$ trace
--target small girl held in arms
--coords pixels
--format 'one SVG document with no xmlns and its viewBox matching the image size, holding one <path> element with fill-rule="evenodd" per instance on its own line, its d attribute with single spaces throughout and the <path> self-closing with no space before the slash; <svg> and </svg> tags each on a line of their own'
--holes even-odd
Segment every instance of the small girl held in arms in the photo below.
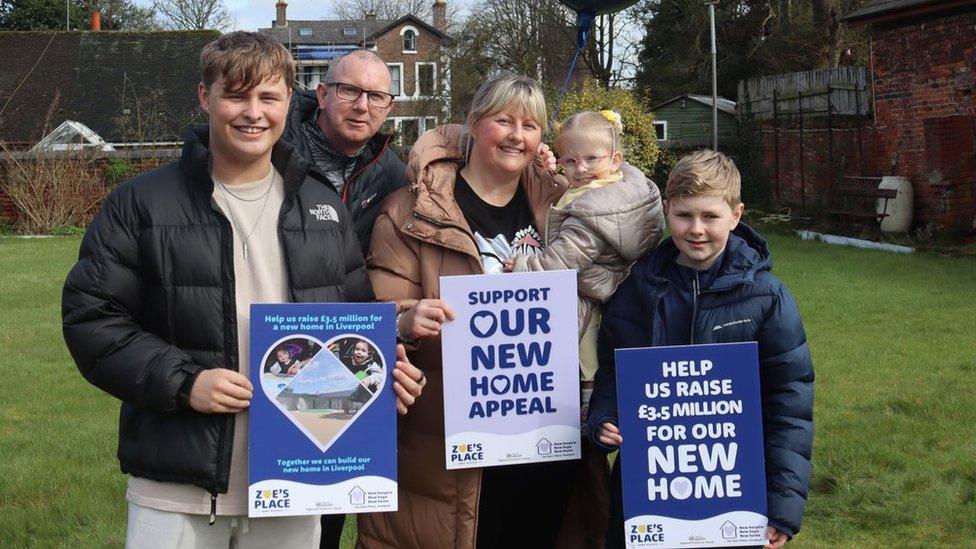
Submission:
<svg viewBox="0 0 976 549">
<path fill-rule="evenodd" d="M 662 238 L 664 219 L 659 191 L 638 169 L 624 162 L 621 147 L 622 126 L 620 116 L 614 111 L 605 110 L 600 112 L 584 111 L 571 116 L 557 131 L 555 144 L 558 155 L 557 162 L 561 167 L 569 189 L 549 210 L 543 250 L 534 255 L 517 255 L 504 261 L 506 271 L 530 271 L 572 269 L 578 270 L 581 400 L 584 423 L 597 366 L 596 349 L 597 333 L 600 323 L 600 305 L 608 299 L 628 274 L 630 265 L 638 258 L 650 252 Z"/>
</svg>

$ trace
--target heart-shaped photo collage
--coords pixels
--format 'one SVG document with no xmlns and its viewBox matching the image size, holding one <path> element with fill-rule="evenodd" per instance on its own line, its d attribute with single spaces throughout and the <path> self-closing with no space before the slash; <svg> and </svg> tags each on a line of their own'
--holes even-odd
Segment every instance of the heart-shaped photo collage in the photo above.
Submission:
<svg viewBox="0 0 976 549">
<path fill-rule="evenodd" d="M 323 344 L 314 338 L 306 336 L 284 338 L 268 348 L 262 362 L 262 387 L 266 395 L 290 421 L 324 452 L 337 440 L 346 429 L 377 397 L 385 384 L 386 372 L 383 357 L 374 343 L 368 339 L 357 335 L 341 335 Z"/>
</svg>

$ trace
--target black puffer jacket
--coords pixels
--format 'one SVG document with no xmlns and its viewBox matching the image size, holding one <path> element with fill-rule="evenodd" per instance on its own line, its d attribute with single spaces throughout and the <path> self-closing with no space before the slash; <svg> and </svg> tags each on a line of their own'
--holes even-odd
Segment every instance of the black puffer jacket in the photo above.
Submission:
<svg viewBox="0 0 976 549">
<path fill-rule="evenodd" d="M 214 493 L 227 491 L 233 433 L 234 414 L 200 414 L 187 407 L 186 397 L 192 378 L 202 369 L 219 368 L 238 369 L 236 309 L 231 225 L 212 200 L 207 129 L 187 130 L 182 159 L 134 178 L 112 193 L 85 234 L 78 261 L 69 274 L 64 288 L 62 305 L 64 338 L 80 372 L 94 385 L 122 400 L 118 455 L 123 472 L 153 480 L 193 484 Z M 333 189 L 310 176 L 307 163 L 284 142 L 276 144 L 271 161 L 284 177 L 285 195 L 278 219 L 278 234 L 287 264 L 289 299 L 295 302 L 365 301 L 373 297 L 350 218 Z M 320 212 L 335 210 L 338 221 Z"/>
<path fill-rule="evenodd" d="M 407 185 L 406 168 L 404 163 L 392 148 L 392 135 L 377 133 L 367 144 L 361 155 L 356 161 L 356 168 L 346 180 L 342 193 L 342 199 L 352 215 L 354 225 L 364 256 L 368 251 L 372 231 L 382 203 L 386 196 L 399 188 Z M 297 90 L 293 94 L 283 139 L 287 141 L 309 162 L 313 162 L 311 151 L 301 128 L 302 125 L 312 120 L 317 111 L 318 103 L 314 92 Z"/>
</svg>

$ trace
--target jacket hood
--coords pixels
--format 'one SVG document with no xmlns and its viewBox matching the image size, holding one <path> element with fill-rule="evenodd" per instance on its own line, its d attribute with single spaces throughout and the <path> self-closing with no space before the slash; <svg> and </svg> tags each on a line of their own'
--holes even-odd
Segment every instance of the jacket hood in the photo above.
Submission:
<svg viewBox="0 0 976 549">
<path fill-rule="evenodd" d="M 416 208 L 419 214 L 441 221 L 464 219 L 453 196 L 454 184 L 457 171 L 463 164 L 464 158 L 457 146 L 464 126 L 451 124 L 437 127 L 433 130 L 425 132 L 412 147 L 407 166 L 407 178 L 410 183 L 410 190 L 417 194 Z"/>
<path fill-rule="evenodd" d="M 411 149 L 407 165 L 407 176 L 413 189 L 430 183 L 428 171 L 435 164 L 449 163 L 454 166 L 441 166 L 456 170 L 464 164 L 464 156 L 459 147 L 460 139 L 463 132 L 463 126 L 456 124 L 441 125 L 430 131 L 425 132 L 415 143 Z"/>
<path fill-rule="evenodd" d="M 632 262 L 650 252 L 660 239 L 662 231 L 663 217 L 661 202 L 656 186 L 641 171 L 625 162 L 621 167 L 622 179 L 602 187 L 590 190 L 563 207 L 565 214 L 577 219 L 598 234 L 626 260 Z M 562 216 L 550 215 L 551 223 Z M 563 176 L 557 176 L 558 180 L 566 181 Z"/>
<path fill-rule="evenodd" d="M 751 283 L 759 272 L 772 270 L 772 257 L 766 240 L 741 220 L 731 234 L 721 260 L 722 266 L 708 290 L 724 290 L 739 284 Z M 633 271 L 636 275 L 649 279 L 659 279 L 667 262 L 674 261 L 680 252 L 670 236 L 646 259 L 637 263 Z"/>
<path fill-rule="evenodd" d="M 465 154 L 459 149 L 464 126 L 457 124 L 446 124 L 424 133 L 412 147 L 407 166 L 407 177 L 410 182 L 410 190 L 417 194 L 416 213 L 439 220 L 463 220 L 463 216 L 454 198 L 454 186 L 457 172 L 465 163 Z M 545 210 L 566 191 L 566 179 L 559 180 L 549 174 L 537 157 L 521 174 L 520 183 L 525 190 L 537 224 L 545 220 Z"/>
<path fill-rule="evenodd" d="M 653 185 L 639 169 L 627 163 L 623 163 L 620 167 L 623 179 L 589 191 L 565 206 L 566 210 L 575 216 L 595 217 L 614 214 L 626 209 L 632 209 L 651 201 L 652 197 L 649 185 Z M 557 175 L 560 180 L 565 179 L 564 175 Z"/>
</svg>

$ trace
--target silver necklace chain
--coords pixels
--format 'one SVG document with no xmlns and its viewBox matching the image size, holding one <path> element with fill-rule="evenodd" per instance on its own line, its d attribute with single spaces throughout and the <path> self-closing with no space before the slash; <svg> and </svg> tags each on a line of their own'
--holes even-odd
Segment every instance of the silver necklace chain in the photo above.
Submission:
<svg viewBox="0 0 976 549">
<path fill-rule="evenodd" d="M 267 207 L 269 200 L 271 190 L 274 184 L 273 176 L 262 196 L 252 199 L 247 199 L 240 196 L 229 190 L 224 183 L 213 177 L 223 195 L 228 216 L 232 224 L 242 236 L 242 244 L 243 260 L 248 261 L 248 240 L 253 233 L 260 222 Z M 261 210 L 249 232 L 245 235 L 239 224 L 235 218 L 229 200 L 230 196 L 242 202 L 253 203 L 263 199 L 264 201 Z"/>
<path fill-rule="evenodd" d="M 217 183 L 222 190 L 240 201 L 251 203 L 256 202 L 266 197 L 270 190 L 273 183 L 273 178 L 266 191 L 265 195 L 254 198 L 246 198 L 231 191 L 223 182 L 216 178 L 212 177 L 213 181 Z M 274 167 L 272 166 L 268 173 L 261 179 L 265 179 L 269 178 Z"/>
</svg>

